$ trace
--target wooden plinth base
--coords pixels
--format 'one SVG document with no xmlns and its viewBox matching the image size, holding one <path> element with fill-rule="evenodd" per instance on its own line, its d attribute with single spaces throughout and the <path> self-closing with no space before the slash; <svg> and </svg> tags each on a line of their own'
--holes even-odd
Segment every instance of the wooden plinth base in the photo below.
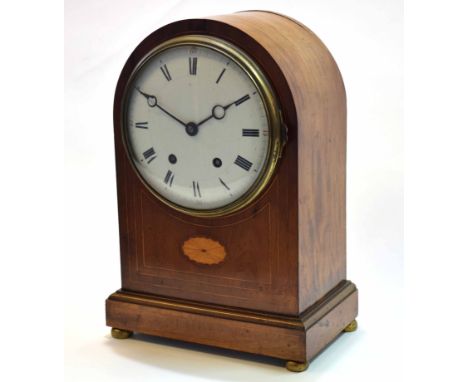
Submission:
<svg viewBox="0 0 468 382">
<path fill-rule="evenodd" d="M 110 296 L 106 301 L 106 315 L 107 325 L 122 331 L 135 332 L 208 345 L 274 357 L 289 361 L 287 364 L 305 365 L 345 329 L 352 323 L 357 315 L 357 290 L 354 284 L 348 281 L 343 281 L 322 299 L 297 317 L 278 315 L 197 303 L 120 290 Z M 308 366 L 294 368 L 287 368 L 292 371 L 302 371 Z"/>
</svg>

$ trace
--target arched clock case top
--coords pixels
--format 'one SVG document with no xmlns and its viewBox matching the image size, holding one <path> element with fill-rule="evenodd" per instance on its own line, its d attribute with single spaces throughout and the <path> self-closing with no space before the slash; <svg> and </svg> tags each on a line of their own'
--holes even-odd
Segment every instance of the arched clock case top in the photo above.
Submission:
<svg viewBox="0 0 468 382">
<path fill-rule="evenodd" d="M 123 95 L 118 95 L 115 101 L 119 108 L 121 115 L 119 121 L 121 127 L 123 143 L 132 164 L 132 151 L 129 147 L 128 128 L 126 128 L 127 114 L 125 109 L 129 94 L 135 86 L 134 78 L 146 63 L 159 54 L 170 49 L 180 47 L 186 47 L 192 50 L 199 48 L 206 48 L 220 53 L 228 60 L 242 68 L 255 86 L 255 94 L 259 94 L 262 102 L 265 107 L 268 126 L 269 143 L 265 163 L 259 170 L 259 174 L 255 182 L 241 197 L 218 208 L 202 209 L 187 208 L 170 201 L 150 187 L 135 167 L 136 173 L 144 185 L 162 202 L 176 210 L 192 216 L 203 217 L 211 217 L 224 216 L 242 209 L 249 205 L 266 189 L 274 174 L 287 139 L 287 128 L 282 119 L 280 106 L 269 80 L 261 68 L 257 66 L 255 58 L 252 58 L 241 49 L 227 41 L 216 37 L 197 34 L 189 34 L 172 38 L 163 42 L 148 52 L 141 58 L 136 66 L 129 62 L 131 75 L 122 78 L 124 85 Z M 202 121 L 202 123 L 210 119 L 222 119 L 228 108 L 236 102 L 231 102 L 225 107 L 221 117 L 215 115 L 216 107 L 223 109 L 219 104 L 214 107 L 211 115 Z M 197 135 L 199 124 L 192 123 L 186 124 L 186 129 L 193 128 L 197 129 L 189 135 Z M 150 96 L 143 93 L 146 97 L 152 97 L 154 103 L 158 106 L 156 97 Z M 228 67 L 225 67 L 218 78 L 217 84 Z M 167 66 L 163 68 L 169 73 Z M 224 187 L 230 188 L 223 182 Z"/>
<path fill-rule="evenodd" d="M 287 368 L 292 371 L 304 371 L 308 362 L 344 330 L 351 331 L 357 327 L 354 322 L 357 312 L 357 290 L 355 285 L 346 279 L 346 189 L 346 98 L 343 82 L 335 61 L 323 43 L 305 26 L 287 17 L 270 12 L 250 11 L 229 15 L 178 21 L 162 27 L 143 40 L 129 57 L 118 80 L 114 102 L 114 125 L 122 278 L 122 288 L 106 300 L 106 319 L 116 338 L 126 338 L 134 331 L 275 357 L 288 361 Z M 201 211 L 191 208 L 183 208 L 158 195 L 135 168 L 125 132 L 126 93 L 134 75 L 155 50 L 189 41 L 227 51 L 231 57 L 246 67 L 265 104 L 271 137 L 266 164 L 256 182 L 240 200 L 224 207 Z M 187 134 L 197 134 L 193 125 L 185 124 Z M 222 118 L 222 110 L 218 108 L 216 116 Z"/>
</svg>

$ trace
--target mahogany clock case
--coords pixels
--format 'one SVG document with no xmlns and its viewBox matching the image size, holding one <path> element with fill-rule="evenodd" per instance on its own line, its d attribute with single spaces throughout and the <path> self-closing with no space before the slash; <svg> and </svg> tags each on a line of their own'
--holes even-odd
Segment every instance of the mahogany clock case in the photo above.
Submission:
<svg viewBox="0 0 468 382">
<path fill-rule="evenodd" d="M 323 43 L 306 27 L 286 17 L 269 12 L 249 11 L 231 15 L 179 21 L 160 28 L 141 42 L 131 55 L 123 69 L 117 85 L 114 107 L 114 126 L 121 255 L 122 288 L 106 300 L 107 325 L 130 332 L 134 331 L 266 355 L 299 362 L 307 362 L 336 337 L 357 316 L 357 290 L 354 284 L 346 280 L 345 183 L 346 151 L 346 103 L 344 86 L 337 65 Z M 156 199 L 136 174 L 127 155 L 122 135 L 122 122 L 124 91 L 133 70 L 147 53 L 163 42 L 172 38 L 189 34 L 213 36 L 239 47 L 256 62 L 268 79 L 275 92 L 287 132 L 287 141 L 273 177 L 268 186 L 256 200 L 240 211 L 224 216 L 210 218 L 191 216 L 175 210 Z M 192 238 L 207 238 L 222 244 L 227 254 L 221 263 L 209 265 L 197 263 L 185 256 L 182 250 L 183 243 Z"/>
</svg>

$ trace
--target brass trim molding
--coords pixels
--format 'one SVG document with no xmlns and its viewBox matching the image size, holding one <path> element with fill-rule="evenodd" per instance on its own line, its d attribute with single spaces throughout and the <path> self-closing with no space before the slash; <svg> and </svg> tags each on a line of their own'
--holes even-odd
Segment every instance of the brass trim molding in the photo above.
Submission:
<svg viewBox="0 0 468 382">
<path fill-rule="evenodd" d="M 162 43 L 149 52 L 134 68 L 125 86 L 124 95 L 122 99 L 122 111 L 120 119 L 123 143 L 128 157 L 134 170 L 139 178 L 149 191 L 160 201 L 178 211 L 196 217 L 215 217 L 228 215 L 244 208 L 256 199 L 267 186 L 272 178 L 286 141 L 286 127 L 283 122 L 279 103 L 271 85 L 263 72 L 251 57 L 246 54 L 243 50 L 224 40 L 210 36 L 193 34 L 176 37 Z M 150 186 L 139 172 L 134 163 L 127 132 L 126 113 L 129 89 L 136 75 L 145 64 L 154 56 L 168 49 L 185 45 L 191 45 L 200 46 L 214 50 L 228 57 L 233 61 L 247 74 L 254 84 L 265 106 L 269 126 L 270 138 L 266 161 L 256 181 L 244 195 L 233 202 L 221 207 L 213 209 L 199 210 L 189 208 L 173 203 L 161 195 Z"/>
<path fill-rule="evenodd" d="M 289 316 L 265 313 L 241 309 L 237 309 L 208 304 L 204 304 L 183 300 L 120 290 L 110 295 L 108 299 L 112 300 L 149 306 L 158 308 L 175 310 L 190 313 L 256 323 L 272 326 L 294 329 L 302 331 L 306 331 L 328 313 L 344 300 L 357 291 L 356 286 L 351 281 L 343 281 L 322 299 L 298 316 Z"/>
</svg>

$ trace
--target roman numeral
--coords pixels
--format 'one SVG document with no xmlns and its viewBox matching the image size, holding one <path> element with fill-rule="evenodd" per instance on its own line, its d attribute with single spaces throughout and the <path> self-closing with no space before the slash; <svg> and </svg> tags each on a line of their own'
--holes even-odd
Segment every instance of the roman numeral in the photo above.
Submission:
<svg viewBox="0 0 468 382">
<path fill-rule="evenodd" d="M 148 129 L 148 122 L 136 122 L 135 125 L 136 128 L 147 129 Z"/>
<path fill-rule="evenodd" d="M 143 153 L 144 158 L 146 159 L 148 164 L 152 162 L 156 157 L 156 154 L 153 147 L 150 148 L 144 152 Z"/>
<path fill-rule="evenodd" d="M 197 57 L 189 57 L 189 71 L 190 75 L 196 75 L 197 73 Z"/>
<path fill-rule="evenodd" d="M 250 97 L 248 94 L 244 96 L 235 102 L 235 105 L 238 106 L 249 99 L 250 99 Z"/>
<path fill-rule="evenodd" d="M 220 178 L 218 178 L 221 184 L 228 190 L 230 190 L 230 189 L 226 183 Z"/>
<path fill-rule="evenodd" d="M 197 197 L 201 198 L 202 197 L 201 194 L 199 185 L 198 181 L 193 181 L 192 183 L 194 196 L 195 198 Z"/>
<path fill-rule="evenodd" d="M 257 129 L 243 129 L 242 131 L 242 135 L 248 137 L 259 137 L 259 130 Z"/>
<path fill-rule="evenodd" d="M 171 187 L 173 182 L 174 176 L 174 175 L 171 170 L 168 170 L 164 179 L 164 183 L 170 187 Z"/>
<path fill-rule="evenodd" d="M 246 159 L 239 155 L 238 155 L 234 163 L 243 169 L 247 171 L 249 171 L 252 165 L 252 163 Z"/>
<path fill-rule="evenodd" d="M 224 68 L 219 75 L 216 81 L 216 84 L 218 84 L 218 83 L 222 77 L 226 70 L 226 68 Z"/>
<path fill-rule="evenodd" d="M 164 65 L 160 67 L 161 70 L 165 77 L 167 81 L 171 81 L 172 79 L 172 78 L 170 74 L 166 65 L 165 63 Z"/>
</svg>

